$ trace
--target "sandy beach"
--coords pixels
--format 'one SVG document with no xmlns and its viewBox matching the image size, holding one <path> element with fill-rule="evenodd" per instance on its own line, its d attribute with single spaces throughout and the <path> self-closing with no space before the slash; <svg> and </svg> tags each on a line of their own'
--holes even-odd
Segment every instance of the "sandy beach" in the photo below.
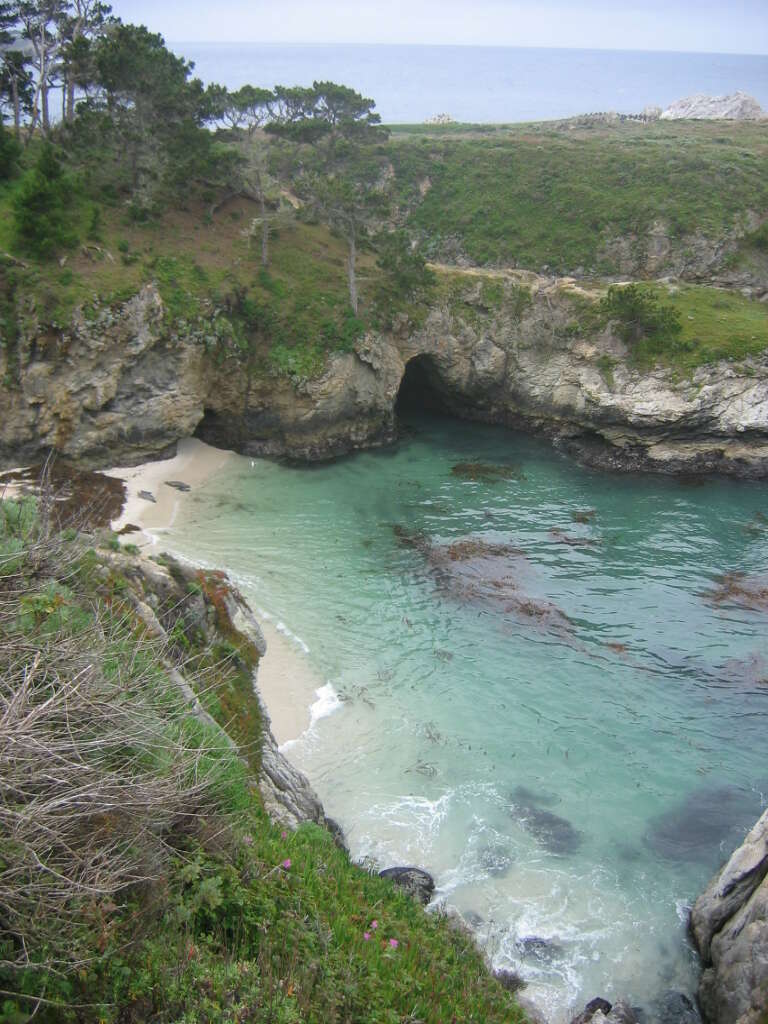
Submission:
<svg viewBox="0 0 768 1024">
<path fill-rule="evenodd" d="M 112 522 L 112 529 L 118 531 L 127 525 L 137 526 L 141 532 L 125 535 L 125 541 L 162 550 L 162 533 L 174 525 L 190 493 L 205 483 L 227 464 L 234 453 L 214 448 L 197 439 L 189 438 L 179 442 L 176 456 L 171 459 L 145 463 L 132 467 L 117 467 L 104 471 L 108 475 L 125 481 L 127 494 L 121 517 Z M 259 690 L 267 708 L 275 737 L 279 745 L 295 740 L 307 730 L 311 723 L 310 708 L 324 682 L 314 673 L 305 655 L 294 642 L 280 630 L 275 622 L 260 615 L 254 609 L 267 641 L 267 652 L 260 662 L 258 674 Z M 168 481 L 183 483 L 190 488 L 189 493 L 168 485 Z M 151 494 L 155 501 L 139 496 L 143 492 Z"/>
<path fill-rule="evenodd" d="M 166 460 L 148 462 L 132 467 L 117 467 L 105 470 L 105 474 L 125 481 L 127 494 L 122 514 L 111 526 L 116 532 L 128 525 L 139 526 L 149 542 L 157 543 L 157 536 L 151 531 L 166 529 L 173 525 L 188 493 L 169 485 L 168 481 L 186 484 L 191 490 L 203 483 L 224 466 L 234 453 L 214 448 L 194 438 L 178 441 L 176 457 Z M 140 496 L 142 492 L 151 495 L 152 499 Z"/>
</svg>

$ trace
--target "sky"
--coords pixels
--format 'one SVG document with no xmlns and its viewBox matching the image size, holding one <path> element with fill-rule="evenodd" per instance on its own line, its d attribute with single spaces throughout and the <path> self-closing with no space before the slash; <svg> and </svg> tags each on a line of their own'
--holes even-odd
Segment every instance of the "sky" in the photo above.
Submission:
<svg viewBox="0 0 768 1024">
<path fill-rule="evenodd" d="M 528 0 L 273 0 L 111 0 L 114 12 L 126 21 L 143 23 L 170 41 L 337 43 L 410 43 L 628 49 L 768 54 L 768 0 Z"/>
</svg>

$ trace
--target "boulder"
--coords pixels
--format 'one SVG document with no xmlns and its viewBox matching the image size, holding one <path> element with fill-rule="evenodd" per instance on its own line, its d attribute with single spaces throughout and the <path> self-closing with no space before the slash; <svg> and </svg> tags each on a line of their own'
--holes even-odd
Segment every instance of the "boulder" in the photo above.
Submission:
<svg viewBox="0 0 768 1024">
<path fill-rule="evenodd" d="M 612 1006 L 610 1002 L 600 997 L 597 997 L 586 1004 L 584 1010 L 572 1019 L 570 1024 L 590 1024 L 593 1018 L 598 1011 L 604 1014 L 610 1013 Z"/>
<path fill-rule="evenodd" d="M 705 963 L 710 960 L 710 948 L 713 937 L 747 902 L 768 873 L 768 809 L 746 837 L 741 846 L 737 848 L 725 865 L 695 902 L 691 916 L 691 927 L 698 949 Z"/>
<path fill-rule="evenodd" d="M 739 847 L 696 902 L 691 915 L 691 928 L 705 966 L 699 990 L 699 1004 L 706 1024 L 758 1024 L 768 1005 L 768 811 L 766 811 Z"/>
<path fill-rule="evenodd" d="M 435 882 L 431 875 L 420 868 L 409 866 L 387 868 L 379 872 L 379 877 L 389 879 L 393 884 L 402 889 L 409 895 L 425 906 L 429 903 L 435 888 Z"/>
</svg>

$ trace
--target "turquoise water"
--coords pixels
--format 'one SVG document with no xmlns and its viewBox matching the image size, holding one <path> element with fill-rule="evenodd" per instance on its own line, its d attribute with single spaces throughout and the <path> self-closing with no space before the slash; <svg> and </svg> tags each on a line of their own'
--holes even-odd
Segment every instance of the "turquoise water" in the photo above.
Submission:
<svg viewBox="0 0 768 1024">
<path fill-rule="evenodd" d="M 765 615 L 706 596 L 722 571 L 764 572 L 768 561 L 768 486 L 719 480 L 697 485 L 649 476 L 611 476 L 581 469 L 542 442 L 490 427 L 428 417 L 410 421 L 400 446 L 307 470 L 239 457 L 190 497 L 181 520 L 162 539 L 180 553 L 229 570 L 256 605 L 286 625 L 323 686 L 311 729 L 286 751 L 308 773 L 331 815 L 343 825 L 354 856 L 372 855 L 383 865 L 417 863 L 436 875 L 438 899 L 461 911 L 499 965 L 516 968 L 529 982 L 528 993 L 558 1022 L 591 997 L 626 994 L 645 1006 L 664 989 L 694 990 L 695 960 L 685 938 L 685 909 L 768 800 L 768 639 Z M 483 463 L 496 471 L 458 470 L 460 463 Z"/>
</svg>

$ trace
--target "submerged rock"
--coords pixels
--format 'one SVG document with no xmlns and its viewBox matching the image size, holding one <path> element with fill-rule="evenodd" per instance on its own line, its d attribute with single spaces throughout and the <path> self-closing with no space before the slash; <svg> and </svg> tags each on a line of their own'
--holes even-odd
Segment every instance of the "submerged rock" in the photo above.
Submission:
<svg viewBox="0 0 768 1024">
<path fill-rule="evenodd" d="M 548 852 L 561 856 L 572 854 L 582 845 L 582 834 L 566 819 L 538 806 L 535 802 L 518 800 L 512 804 L 511 811 L 513 816 Z"/>
<path fill-rule="evenodd" d="M 520 956 L 531 958 L 541 962 L 547 963 L 557 959 L 563 955 L 564 951 L 562 946 L 554 940 L 535 936 L 527 936 L 516 939 L 515 946 Z"/>
<path fill-rule="evenodd" d="M 435 889 L 435 882 L 431 875 L 421 868 L 404 866 L 388 868 L 379 872 L 379 877 L 392 881 L 394 885 L 402 889 L 409 895 L 422 904 L 427 906 Z"/>
<path fill-rule="evenodd" d="M 191 491 L 191 486 L 183 481 L 165 481 L 165 485 L 172 488 L 176 489 L 182 492 L 187 492 Z"/>
<path fill-rule="evenodd" d="M 701 1017 L 697 1009 L 688 997 L 682 993 L 675 991 L 668 991 L 652 1003 L 650 1017 L 653 1024 L 701 1024 Z"/>
<path fill-rule="evenodd" d="M 494 483 L 503 480 L 525 480 L 525 476 L 519 468 L 513 466 L 489 464 L 480 462 L 463 462 L 454 465 L 451 470 L 452 475 L 464 480 L 486 483 Z"/>
<path fill-rule="evenodd" d="M 722 844 L 726 842 L 730 845 L 742 836 L 744 825 L 754 816 L 756 797 L 734 786 L 701 787 L 688 795 L 682 802 L 651 820 L 645 839 L 646 844 L 657 854 L 667 859 L 681 861 L 711 861 L 715 859 Z"/>
<path fill-rule="evenodd" d="M 720 576 L 711 590 L 705 591 L 703 595 L 707 602 L 715 607 L 723 605 L 739 607 L 751 611 L 768 611 L 768 576 L 760 575 L 749 576 L 741 572 L 729 572 Z"/>
</svg>

